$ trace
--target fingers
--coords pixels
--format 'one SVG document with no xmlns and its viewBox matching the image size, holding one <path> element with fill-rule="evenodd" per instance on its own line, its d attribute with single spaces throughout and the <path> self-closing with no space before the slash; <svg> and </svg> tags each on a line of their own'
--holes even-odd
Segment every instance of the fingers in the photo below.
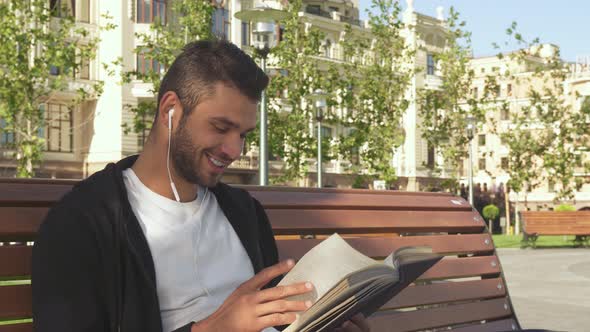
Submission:
<svg viewBox="0 0 590 332">
<path fill-rule="evenodd" d="M 299 312 L 307 310 L 312 305 L 312 301 L 296 301 L 280 300 L 268 302 L 258 305 L 256 309 L 257 316 L 263 316 L 276 313 L 280 313 Z"/>
<path fill-rule="evenodd" d="M 259 326 L 263 326 L 263 328 L 276 326 L 287 325 L 293 323 L 297 316 L 293 313 L 276 313 L 260 317 L 258 321 Z"/>
<path fill-rule="evenodd" d="M 280 286 L 275 287 L 263 290 L 258 292 L 256 300 L 259 303 L 267 302 L 282 299 L 290 296 L 302 294 L 309 292 L 313 289 L 313 285 L 308 282 L 303 282 L 301 283 L 297 283 L 292 285 Z"/>
<path fill-rule="evenodd" d="M 244 288 L 250 291 L 257 290 L 259 289 L 275 278 L 288 272 L 294 265 L 294 261 L 290 259 L 266 268 L 262 270 L 252 278 L 244 283 L 240 288 Z"/>
</svg>

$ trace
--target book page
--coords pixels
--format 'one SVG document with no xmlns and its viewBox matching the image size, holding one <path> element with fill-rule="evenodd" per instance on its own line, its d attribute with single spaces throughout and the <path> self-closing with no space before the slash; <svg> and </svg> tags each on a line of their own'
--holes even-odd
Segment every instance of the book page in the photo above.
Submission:
<svg viewBox="0 0 590 332">
<path fill-rule="evenodd" d="M 303 256 L 286 276 L 281 281 L 278 285 L 287 285 L 299 282 L 310 281 L 314 286 L 314 290 L 306 294 L 290 297 L 289 300 L 293 300 L 304 301 L 308 300 L 314 302 L 339 282 L 345 276 L 355 271 L 360 270 L 372 265 L 379 264 L 378 262 L 362 254 L 353 248 L 343 239 L 338 234 L 334 234 L 320 243 Z"/>
</svg>

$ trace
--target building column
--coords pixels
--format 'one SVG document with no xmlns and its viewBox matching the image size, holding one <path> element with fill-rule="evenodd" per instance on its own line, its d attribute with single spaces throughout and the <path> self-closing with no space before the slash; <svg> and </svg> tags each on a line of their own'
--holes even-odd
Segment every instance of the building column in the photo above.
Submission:
<svg viewBox="0 0 590 332">
<path fill-rule="evenodd" d="M 87 173 L 91 174 L 103 168 L 109 162 L 119 160 L 122 156 L 122 113 L 123 103 L 122 88 L 120 84 L 121 78 L 119 73 L 116 69 L 113 76 L 109 76 L 102 64 L 110 64 L 118 59 L 123 54 L 123 27 L 128 18 L 127 2 L 132 0 L 126 1 L 100 1 L 97 5 L 98 13 L 95 17 L 98 26 L 103 26 L 109 23 L 115 24 L 117 28 L 107 31 L 102 31 L 100 36 L 101 40 L 97 52 L 97 79 L 104 81 L 104 91 L 97 101 L 95 111 L 92 131 L 86 163 Z M 107 21 L 101 16 L 108 13 L 112 18 Z"/>
</svg>

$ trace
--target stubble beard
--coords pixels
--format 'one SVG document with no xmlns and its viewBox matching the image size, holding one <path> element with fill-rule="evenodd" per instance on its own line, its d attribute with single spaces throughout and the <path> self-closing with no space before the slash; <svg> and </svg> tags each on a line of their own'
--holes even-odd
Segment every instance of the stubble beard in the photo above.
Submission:
<svg viewBox="0 0 590 332">
<path fill-rule="evenodd" d="M 218 183 L 220 176 L 208 176 L 202 172 L 199 166 L 199 162 L 204 158 L 207 158 L 202 147 L 196 145 L 191 141 L 190 136 L 186 129 L 185 122 L 187 121 L 181 121 L 177 130 L 173 137 L 171 144 L 171 156 L 173 163 L 173 165 L 178 175 L 188 182 L 201 186 L 209 187 L 213 187 Z"/>
</svg>

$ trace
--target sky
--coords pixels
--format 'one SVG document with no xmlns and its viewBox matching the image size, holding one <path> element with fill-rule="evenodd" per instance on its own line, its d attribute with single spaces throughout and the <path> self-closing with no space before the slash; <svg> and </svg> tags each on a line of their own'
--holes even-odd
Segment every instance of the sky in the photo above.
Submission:
<svg viewBox="0 0 590 332">
<path fill-rule="evenodd" d="M 447 15 L 451 6 L 460 13 L 460 18 L 466 22 L 466 29 L 472 32 L 472 48 L 476 57 L 481 56 L 495 55 L 499 52 L 492 47 L 492 43 L 503 45 L 508 40 L 506 30 L 514 20 L 518 23 L 518 30 L 527 41 L 538 37 L 543 42 L 555 44 L 560 47 L 562 59 L 569 61 L 575 61 L 577 56 L 590 56 L 590 0 L 584 0 L 430 0 L 414 0 L 414 7 L 417 12 L 431 16 L 436 17 L 436 7 L 443 6 Z M 359 0 L 361 19 L 367 19 L 366 9 L 370 7 L 372 0 Z M 509 51 L 518 47 L 513 43 L 503 47 L 502 51 Z M 407 5 L 405 0 L 400 0 L 403 8 Z"/>
</svg>

